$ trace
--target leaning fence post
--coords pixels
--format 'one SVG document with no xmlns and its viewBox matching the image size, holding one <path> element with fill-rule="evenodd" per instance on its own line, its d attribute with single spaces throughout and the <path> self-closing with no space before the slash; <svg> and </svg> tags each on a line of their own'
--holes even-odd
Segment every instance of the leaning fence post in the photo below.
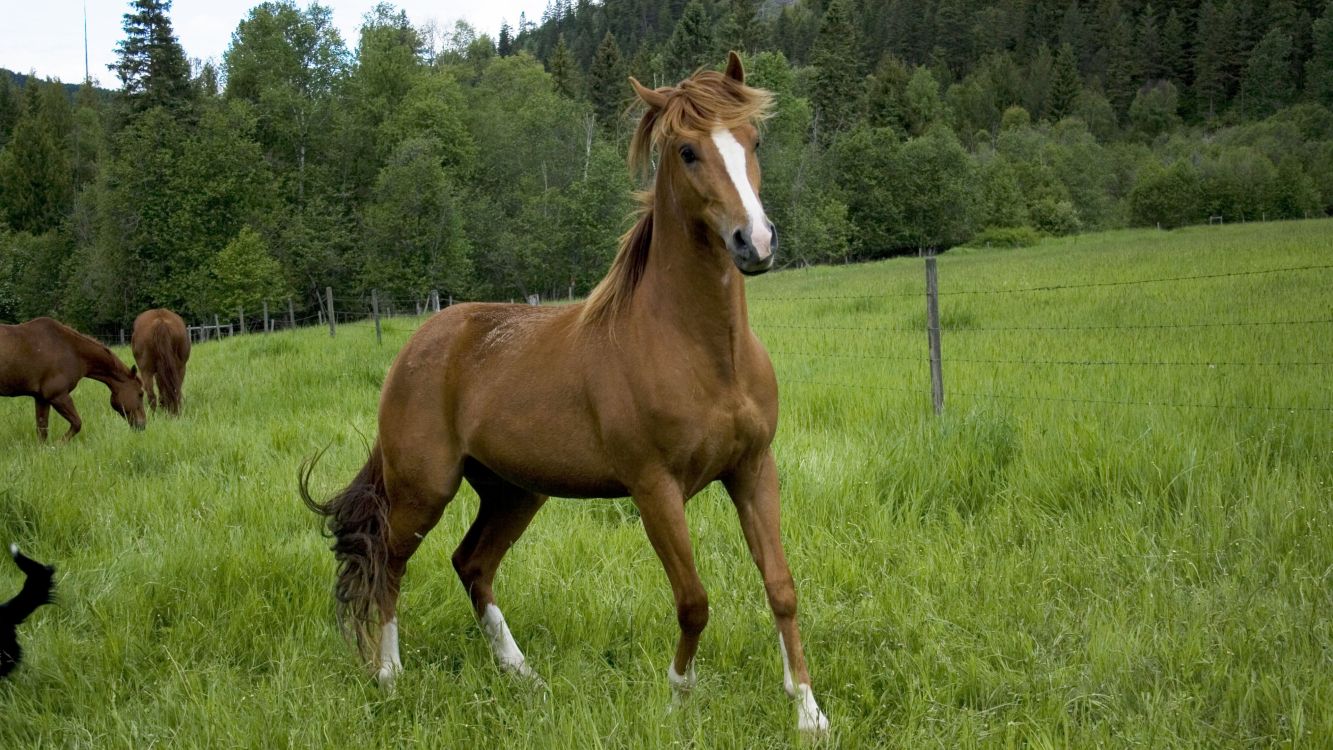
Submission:
<svg viewBox="0 0 1333 750">
<path fill-rule="evenodd" d="M 382 344 L 381 329 L 378 298 L 376 289 L 372 289 L 372 295 L 371 299 L 372 305 L 372 314 L 374 322 L 375 331 L 377 344 Z"/>
<path fill-rule="evenodd" d="M 336 335 L 336 330 L 333 293 L 331 287 L 326 287 L 328 321 L 331 338 Z"/>
<path fill-rule="evenodd" d="M 291 297 L 287 297 L 288 307 L 288 321 L 290 330 L 295 328 L 294 305 Z"/>
<path fill-rule="evenodd" d="M 937 416 L 942 413 L 944 402 L 942 378 L 941 345 L 941 336 L 938 306 L 938 284 L 936 258 L 932 255 L 925 258 L 926 280 L 927 330 L 928 336 L 933 408 Z"/>
</svg>

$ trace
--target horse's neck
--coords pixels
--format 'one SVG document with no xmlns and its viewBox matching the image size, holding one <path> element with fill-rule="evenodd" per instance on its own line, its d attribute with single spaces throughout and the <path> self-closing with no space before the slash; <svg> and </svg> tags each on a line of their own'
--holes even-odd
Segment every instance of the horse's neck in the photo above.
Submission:
<svg viewBox="0 0 1333 750">
<path fill-rule="evenodd" d="M 643 321 L 660 333 L 665 326 L 675 329 L 689 342 L 721 354 L 733 352 L 742 333 L 749 330 L 743 279 L 719 241 L 716 247 L 709 247 L 691 231 L 688 221 L 674 204 L 659 193 L 654 205 L 654 223 L 647 263 L 636 300 L 636 312 Z"/>
<path fill-rule="evenodd" d="M 84 376 L 108 384 L 123 380 L 125 376 L 123 364 L 104 347 L 78 334 L 69 334 L 71 343 L 83 365 L 85 371 Z"/>
</svg>

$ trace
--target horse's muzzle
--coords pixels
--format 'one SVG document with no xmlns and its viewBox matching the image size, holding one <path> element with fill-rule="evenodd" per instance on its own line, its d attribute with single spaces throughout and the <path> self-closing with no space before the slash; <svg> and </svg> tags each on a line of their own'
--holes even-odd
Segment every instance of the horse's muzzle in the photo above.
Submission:
<svg viewBox="0 0 1333 750">
<path fill-rule="evenodd" d="M 749 229 L 737 230 L 727 238 L 727 246 L 738 269 L 747 276 L 755 276 L 766 272 L 772 268 L 778 245 L 778 238 L 775 226 L 768 224 L 769 235 L 761 250 L 753 240 Z"/>
</svg>

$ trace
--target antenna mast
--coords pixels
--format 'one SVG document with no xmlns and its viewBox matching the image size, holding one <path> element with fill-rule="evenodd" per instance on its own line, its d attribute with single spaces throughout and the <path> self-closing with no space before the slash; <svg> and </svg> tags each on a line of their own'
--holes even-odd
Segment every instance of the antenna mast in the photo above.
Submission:
<svg viewBox="0 0 1333 750">
<path fill-rule="evenodd" d="M 83 5 L 83 22 L 85 57 L 85 83 L 90 82 L 90 77 L 88 57 L 88 43 L 87 20 L 87 2 L 84 0 Z"/>
</svg>

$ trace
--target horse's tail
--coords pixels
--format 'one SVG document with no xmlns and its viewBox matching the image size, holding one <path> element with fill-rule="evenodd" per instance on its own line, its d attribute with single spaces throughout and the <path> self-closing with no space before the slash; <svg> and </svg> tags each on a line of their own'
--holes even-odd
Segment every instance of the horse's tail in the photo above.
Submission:
<svg viewBox="0 0 1333 750">
<path fill-rule="evenodd" d="M 182 395 L 182 370 L 171 332 L 165 324 L 156 324 L 153 329 L 151 337 L 151 345 L 153 349 L 157 386 L 164 405 L 169 413 L 174 415 L 179 413 Z"/>
<path fill-rule="evenodd" d="M 338 563 L 334 589 L 335 607 L 338 621 L 345 635 L 354 642 L 362 658 L 370 663 L 378 651 L 379 625 L 393 585 L 388 574 L 388 498 L 384 481 L 382 454 L 377 440 L 364 466 L 348 486 L 323 503 L 313 500 L 309 490 L 309 479 L 320 454 L 302 463 L 298 477 L 300 495 L 308 508 L 325 517 L 328 530 L 334 541 L 331 548 Z"/>
</svg>

